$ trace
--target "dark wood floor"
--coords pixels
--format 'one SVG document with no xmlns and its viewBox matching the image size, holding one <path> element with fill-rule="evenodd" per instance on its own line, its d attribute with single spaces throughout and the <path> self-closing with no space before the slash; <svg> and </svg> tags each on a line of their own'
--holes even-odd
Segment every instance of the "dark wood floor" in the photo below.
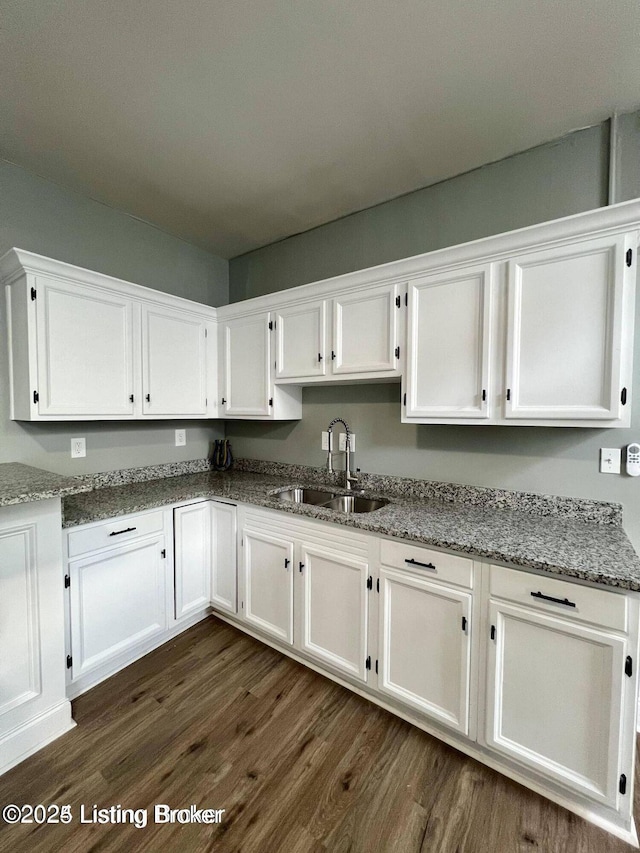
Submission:
<svg viewBox="0 0 640 853">
<path fill-rule="evenodd" d="M 71 825 L 7 827 L 0 822 L 0 850 L 15 853 L 118 851 L 297 853 L 335 851 L 413 853 L 521 853 L 619 853 L 633 848 L 443 744 L 401 720 L 217 620 L 210 618 L 73 702 L 77 728 L 0 778 L 0 807 L 8 803 L 71 803 L 75 819 Z M 172 806 L 227 809 L 220 825 L 153 824 L 152 811 L 157 802 Z M 150 810 L 148 826 L 79 824 L 80 803 L 89 813 L 93 805 Z"/>
</svg>

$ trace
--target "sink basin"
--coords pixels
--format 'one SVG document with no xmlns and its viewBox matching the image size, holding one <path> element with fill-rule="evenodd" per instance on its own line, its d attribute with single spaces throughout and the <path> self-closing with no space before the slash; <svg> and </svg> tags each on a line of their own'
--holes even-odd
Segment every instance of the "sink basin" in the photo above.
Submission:
<svg viewBox="0 0 640 853">
<path fill-rule="evenodd" d="M 338 496 L 322 504 L 327 508 L 346 513 L 365 513 L 374 511 L 383 507 L 389 503 L 386 499 L 373 499 L 359 496 L 347 495 Z"/>
<path fill-rule="evenodd" d="M 278 493 L 277 498 L 282 501 L 315 505 L 323 504 L 335 497 L 335 492 L 331 492 L 304 488 L 293 488 Z"/>
</svg>

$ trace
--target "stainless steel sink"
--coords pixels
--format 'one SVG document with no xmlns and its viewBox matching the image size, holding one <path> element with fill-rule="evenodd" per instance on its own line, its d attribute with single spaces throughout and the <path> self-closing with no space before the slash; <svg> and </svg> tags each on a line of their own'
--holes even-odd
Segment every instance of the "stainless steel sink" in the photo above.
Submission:
<svg viewBox="0 0 640 853">
<path fill-rule="evenodd" d="M 303 488 L 293 488 L 278 493 L 277 498 L 282 501 L 315 505 L 325 504 L 326 502 L 335 497 L 336 492 L 332 492 Z"/>
<path fill-rule="evenodd" d="M 324 507 L 346 513 L 365 513 L 374 511 L 383 507 L 390 502 L 384 499 L 373 499 L 359 496 L 347 495 L 342 495 L 334 498 L 322 504 Z"/>
</svg>

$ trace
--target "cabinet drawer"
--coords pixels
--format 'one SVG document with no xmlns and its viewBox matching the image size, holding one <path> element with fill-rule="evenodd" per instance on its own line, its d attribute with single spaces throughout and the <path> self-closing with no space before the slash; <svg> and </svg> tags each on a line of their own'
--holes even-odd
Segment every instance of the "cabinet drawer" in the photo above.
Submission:
<svg viewBox="0 0 640 853">
<path fill-rule="evenodd" d="M 471 588 L 473 584 L 473 561 L 468 558 L 445 553 L 399 541 L 385 540 L 380 540 L 380 559 L 383 564 L 394 567 L 414 570 L 431 578 L 446 581 L 462 587 Z"/>
<path fill-rule="evenodd" d="M 75 557 L 81 554 L 111 546 L 115 546 L 139 537 L 163 531 L 164 517 L 163 510 L 140 515 L 116 518 L 87 528 L 72 531 L 68 533 L 68 541 L 69 557 Z"/>
<path fill-rule="evenodd" d="M 490 569 L 490 593 L 492 597 L 506 599 L 546 613 L 586 622 L 625 632 L 627 631 L 627 599 L 625 595 L 543 576 L 525 571 L 521 571 L 492 565 Z"/>
</svg>

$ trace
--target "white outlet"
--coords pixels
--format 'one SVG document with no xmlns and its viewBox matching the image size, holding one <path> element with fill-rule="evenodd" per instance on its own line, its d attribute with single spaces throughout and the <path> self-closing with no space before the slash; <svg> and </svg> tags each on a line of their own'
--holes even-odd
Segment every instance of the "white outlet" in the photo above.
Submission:
<svg viewBox="0 0 640 853">
<path fill-rule="evenodd" d="M 175 429 L 175 446 L 186 446 L 186 429 Z"/>
<path fill-rule="evenodd" d="M 346 451 L 346 433 L 340 433 L 339 438 L 339 447 L 340 451 Z M 350 451 L 355 453 L 356 445 L 356 437 L 355 433 L 350 433 Z"/>
<path fill-rule="evenodd" d="M 79 438 L 71 438 L 71 458 L 79 458 L 86 457 L 86 439 L 83 437 Z"/>
<path fill-rule="evenodd" d="M 621 469 L 621 452 L 619 448 L 600 448 L 600 472 L 603 473 L 619 474 Z"/>
<path fill-rule="evenodd" d="M 321 449 L 328 452 L 330 449 L 330 435 L 328 431 L 323 431 L 321 435 L 322 436 L 321 441 Z"/>
</svg>

